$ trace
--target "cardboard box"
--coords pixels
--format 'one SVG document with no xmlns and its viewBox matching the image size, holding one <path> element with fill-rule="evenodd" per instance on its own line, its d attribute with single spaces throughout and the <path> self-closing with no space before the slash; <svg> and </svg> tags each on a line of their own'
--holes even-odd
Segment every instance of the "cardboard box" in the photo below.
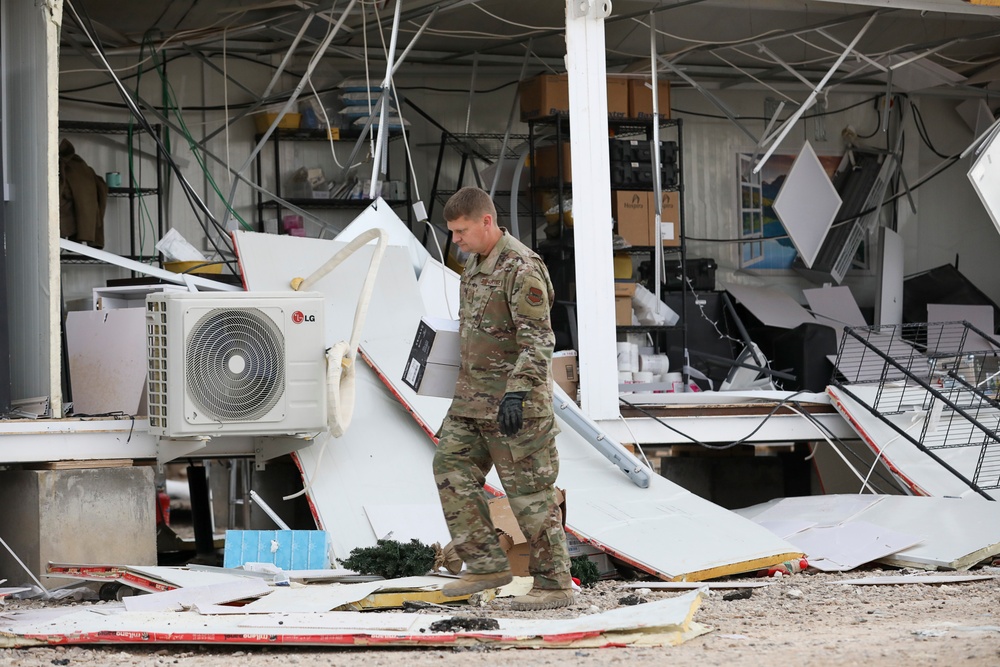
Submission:
<svg viewBox="0 0 1000 667">
<path fill-rule="evenodd" d="M 620 296 L 615 296 L 616 326 L 632 326 L 632 297 Z"/>
<path fill-rule="evenodd" d="M 492 522 L 498 533 L 501 547 L 507 556 L 514 576 L 531 576 L 528 570 L 530 555 L 530 547 L 517 522 L 509 503 L 506 497 L 492 498 L 489 502 L 489 511 Z M 566 514 L 565 493 L 562 489 L 556 488 L 556 494 L 557 502 L 561 508 L 564 528 Z"/>
<path fill-rule="evenodd" d="M 548 117 L 557 114 L 569 114 L 568 74 L 543 74 L 520 82 L 519 89 L 521 116 L 522 121 Z"/>
<path fill-rule="evenodd" d="M 679 200 L 681 193 L 677 191 L 663 191 L 661 194 L 661 237 L 663 246 L 668 247 L 677 247 L 681 245 L 680 228 L 680 219 Z"/>
<path fill-rule="evenodd" d="M 651 79 L 641 79 L 636 78 L 628 80 L 629 118 L 652 119 L 653 113 L 653 107 Z M 661 118 L 670 118 L 670 86 L 667 80 L 658 79 L 658 107 Z"/>
<path fill-rule="evenodd" d="M 568 74 L 542 74 L 521 82 L 519 88 L 521 121 L 531 120 L 569 113 Z M 623 119 L 629 116 L 630 109 L 629 80 L 610 76 L 607 80 L 607 102 L 609 118 Z"/>
<path fill-rule="evenodd" d="M 623 119 L 628 117 L 629 109 L 628 80 L 623 78 L 607 77 L 607 103 L 608 117 L 612 119 Z"/>
<path fill-rule="evenodd" d="M 460 342 L 458 330 L 458 321 L 431 317 L 423 317 L 418 326 L 408 360 L 405 366 L 403 381 L 420 395 L 453 398 L 460 365 Z"/>
<path fill-rule="evenodd" d="M 253 115 L 257 133 L 262 134 L 267 131 L 278 115 L 277 113 L 267 112 L 260 112 Z M 277 126 L 278 129 L 299 129 L 301 120 L 301 114 L 297 113 L 289 112 L 282 117 Z"/>
<path fill-rule="evenodd" d="M 534 163 L 535 178 L 538 183 L 557 183 L 559 179 L 559 146 L 553 144 L 538 148 L 535 152 Z M 562 183 L 567 184 L 572 182 L 571 161 L 571 150 L 569 140 L 561 143 L 562 175 Z"/>
<path fill-rule="evenodd" d="M 553 353 L 552 366 L 553 379 L 572 399 L 576 399 L 577 392 L 579 381 L 579 372 L 577 360 L 577 352 L 574 350 L 566 350 Z"/>
<path fill-rule="evenodd" d="M 634 296 L 636 291 L 636 283 L 631 280 L 615 280 L 615 297 L 626 296 L 630 298 Z"/>
<path fill-rule="evenodd" d="M 634 246 L 648 246 L 652 244 L 650 230 L 653 217 L 650 208 L 650 193 L 645 191 L 621 190 L 612 191 L 614 217 L 617 223 L 618 234 Z"/>
<path fill-rule="evenodd" d="M 629 281 L 633 279 L 633 264 L 631 255 L 626 253 L 615 253 L 613 256 L 613 262 L 614 276 L 616 280 L 620 280 Z"/>
<path fill-rule="evenodd" d="M 573 558 L 586 555 L 598 554 L 602 552 L 592 545 L 582 542 L 572 534 L 567 532 L 566 536 L 568 552 L 570 557 Z"/>
</svg>

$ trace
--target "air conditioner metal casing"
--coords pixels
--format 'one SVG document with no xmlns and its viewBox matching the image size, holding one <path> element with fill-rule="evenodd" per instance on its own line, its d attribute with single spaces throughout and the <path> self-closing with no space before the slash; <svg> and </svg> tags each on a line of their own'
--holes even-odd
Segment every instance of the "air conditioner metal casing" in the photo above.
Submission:
<svg viewBox="0 0 1000 667">
<path fill-rule="evenodd" d="M 150 433 L 165 438 L 232 435 L 284 435 L 313 433 L 327 429 L 327 399 L 325 345 L 324 300 L 320 293 L 234 293 L 152 293 L 146 299 L 148 400 Z"/>
</svg>

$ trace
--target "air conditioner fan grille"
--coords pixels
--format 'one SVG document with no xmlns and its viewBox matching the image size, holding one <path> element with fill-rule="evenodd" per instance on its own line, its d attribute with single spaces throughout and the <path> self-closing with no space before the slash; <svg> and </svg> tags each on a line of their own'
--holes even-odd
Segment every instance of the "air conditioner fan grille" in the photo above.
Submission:
<svg viewBox="0 0 1000 667">
<path fill-rule="evenodd" d="M 186 377 L 190 396 L 208 417 L 222 421 L 250 421 L 264 416 L 274 408 L 284 392 L 285 376 L 285 353 L 282 333 L 270 318 L 258 309 L 215 309 L 202 316 L 189 333 L 186 345 Z"/>
</svg>

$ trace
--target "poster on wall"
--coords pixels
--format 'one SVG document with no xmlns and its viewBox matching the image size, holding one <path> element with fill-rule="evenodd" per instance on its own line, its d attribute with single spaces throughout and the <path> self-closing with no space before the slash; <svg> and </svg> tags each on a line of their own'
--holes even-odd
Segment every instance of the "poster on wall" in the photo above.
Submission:
<svg viewBox="0 0 1000 667">
<path fill-rule="evenodd" d="M 758 173 L 753 173 L 753 154 L 740 152 L 737 156 L 738 206 L 738 224 L 740 243 L 740 269 L 790 270 L 798 253 L 773 208 L 773 203 L 786 179 L 796 158 L 794 153 L 774 153 Z M 841 161 L 841 155 L 817 155 L 824 170 L 831 179 Z"/>
</svg>

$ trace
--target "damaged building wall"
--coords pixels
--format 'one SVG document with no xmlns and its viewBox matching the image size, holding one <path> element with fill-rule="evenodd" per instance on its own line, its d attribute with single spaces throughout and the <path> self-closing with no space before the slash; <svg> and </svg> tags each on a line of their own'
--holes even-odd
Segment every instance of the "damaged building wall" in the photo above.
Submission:
<svg viewBox="0 0 1000 667">
<path fill-rule="evenodd" d="M 997 258 L 1000 254 L 1000 236 L 966 176 L 975 157 L 970 155 L 922 187 L 916 225 L 908 224 L 900 229 L 905 245 L 905 273 L 909 274 L 953 263 L 958 259 L 960 272 L 995 302 L 1000 301 L 1000 285 L 995 268 Z M 930 137 L 939 153 L 950 156 L 961 152 L 973 141 L 973 132 L 955 111 L 961 99 L 926 97 L 920 103 Z M 919 156 L 919 173 L 926 173 L 944 160 L 922 146 Z"/>
<path fill-rule="evenodd" d="M 3 119 L 5 248 L 7 263 L 8 321 L 18 325 L 10 327 L 11 396 L 13 400 L 43 396 L 51 397 L 55 408 L 61 400 L 58 364 L 51 361 L 59 358 L 59 312 L 58 233 L 55 150 L 54 126 L 56 113 L 54 90 L 57 63 L 58 23 L 61 19 L 61 3 L 5 3 L 0 7 L 3 51 Z"/>
</svg>

